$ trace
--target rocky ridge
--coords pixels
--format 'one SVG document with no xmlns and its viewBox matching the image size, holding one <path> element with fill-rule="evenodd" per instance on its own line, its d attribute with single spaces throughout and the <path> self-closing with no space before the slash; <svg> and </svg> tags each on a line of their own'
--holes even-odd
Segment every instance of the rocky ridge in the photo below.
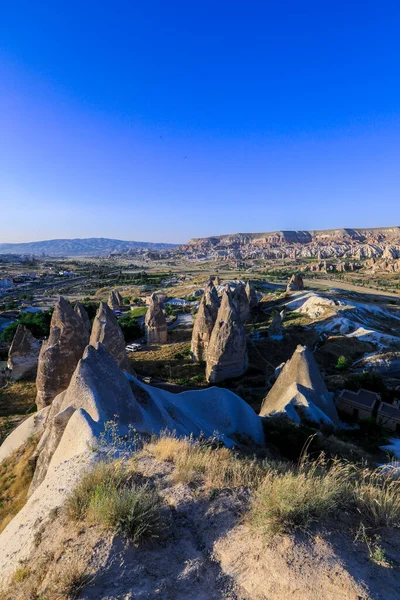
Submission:
<svg viewBox="0 0 400 600">
<path fill-rule="evenodd" d="M 212 258 L 236 257 L 243 260 L 248 259 L 317 258 L 321 260 L 335 258 L 351 258 L 357 260 L 372 258 L 400 258 L 400 226 L 365 229 L 342 229 L 303 231 L 280 231 L 264 233 L 243 233 L 192 239 L 186 244 L 173 251 L 193 257 Z"/>
</svg>

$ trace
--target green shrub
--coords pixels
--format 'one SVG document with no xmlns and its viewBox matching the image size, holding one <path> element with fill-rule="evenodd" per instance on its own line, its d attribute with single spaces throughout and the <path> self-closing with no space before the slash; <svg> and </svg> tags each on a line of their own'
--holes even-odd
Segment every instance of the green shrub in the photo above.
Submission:
<svg viewBox="0 0 400 600">
<path fill-rule="evenodd" d="M 80 482 L 68 500 L 67 508 L 69 517 L 73 520 L 84 520 L 98 524 L 128 537 L 136 544 L 144 538 L 156 537 L 160 526 L 160 511 L 161 503 L 158 494 L 146 484 L 135 483 L 132 479 L 132 474 L 118 462 L 111 463 L 100 463 L 90 472 L 84 475 Z"/>
<path fill-rule="evenodd" d="M 349 359 L 342 355 L 338 357 L 338 358 L 336 366 L 336 369 L 344 371 L 344 370 L 348 370 L 350 366 L 350 362 Z"/>
<path fill-rule="evenodd" d="M 138 323 L 136 318 L 132 318 L 130 314 L 122 316 L 118 320 L 119 324 L 123 333 L 125 341 L 128 342 L 138 338 L 143 335 L 142 329 Z"/>
</svg>

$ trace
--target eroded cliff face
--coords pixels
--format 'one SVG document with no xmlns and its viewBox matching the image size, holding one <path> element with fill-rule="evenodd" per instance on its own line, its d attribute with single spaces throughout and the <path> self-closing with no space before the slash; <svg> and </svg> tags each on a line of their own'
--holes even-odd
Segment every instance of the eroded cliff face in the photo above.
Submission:
<svg viewBox="0 0 400 600">
<path fill-rule="evenodd" d="M 242 259 L 251 258 L 315 258 L 324 259 L 344 257 L 358 259 L 380 257 L 387 257 L 396 258 L 400 257 L 400 226 L 386 228 L 366 229 L 341 229 L 306 231 L 282 231 L 262 233 L 242 233 L 204 238 L 197 238 L 190 240 L 187 244 L 180 247 L 177 251 L 191 255 L 221 256 L 239 253 Z"/>
</svg>

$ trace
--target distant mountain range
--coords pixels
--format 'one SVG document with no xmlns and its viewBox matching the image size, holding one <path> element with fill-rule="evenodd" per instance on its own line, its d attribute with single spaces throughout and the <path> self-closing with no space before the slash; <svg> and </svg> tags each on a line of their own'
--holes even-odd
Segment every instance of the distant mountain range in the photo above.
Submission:
<svg viewBox="0 0 400 600">
<path fill-rule="evenodd" d="M 143 249 L 155 251 L 174 248 L 175 244 L 131 241 L 127 241 L 104 238 L 79 238 L 75 239 L 58 239 L 41 241 L 24 243 L 0 243 L 0 254 L 11 254 L 32 255 L 39 256 L 44 254 L 51 257 L 96 256 L 114 254 L 127 254 L 131 251 Z"/>
</svg>

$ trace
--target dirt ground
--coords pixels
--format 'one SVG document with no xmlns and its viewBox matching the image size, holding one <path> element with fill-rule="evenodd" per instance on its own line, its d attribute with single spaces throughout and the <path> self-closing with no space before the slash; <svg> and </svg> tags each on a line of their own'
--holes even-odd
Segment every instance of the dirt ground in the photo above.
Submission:
<svg viewBox="0 0 400 600">
<path fill-rule="evenodd" d="M 31 561 L 23 566 L 28 574 L 22 583 L 14 583 L 10 592 L 3 597 L 9 600 L 28 598 L 29 585 L 40 575 L 39 597 L 49 599 L 53 590 L 57 590 L 73 570 L 81 574 L 81 588 L 75 597 L 84 600 L 155 600 L 286 600 L 292 598 L 299 600 L 398 600 L 400 540 L 395 533 L 386 532 L 384 548 L 390 564 L 381 566 L 371 562 L 365 545 L 342 533 L 340 522 L 333 523 L 329 532 L 318 529 L 308 535 L 281 535 L 268 543 L 250 529 L 243 518 L 249 501 L 247 489 L 223 489 L 216 494 L 190 484 L 174 484 L 170 477 L 173 466 L 146 456 L 139 461 L 139 471 L 157 488 L 165 503 L 159 538 L 135 548 L 121 537 L 111 535 L 95 526 L 71 525 L 62 512 L 44 525 Z"/>
</svg>

